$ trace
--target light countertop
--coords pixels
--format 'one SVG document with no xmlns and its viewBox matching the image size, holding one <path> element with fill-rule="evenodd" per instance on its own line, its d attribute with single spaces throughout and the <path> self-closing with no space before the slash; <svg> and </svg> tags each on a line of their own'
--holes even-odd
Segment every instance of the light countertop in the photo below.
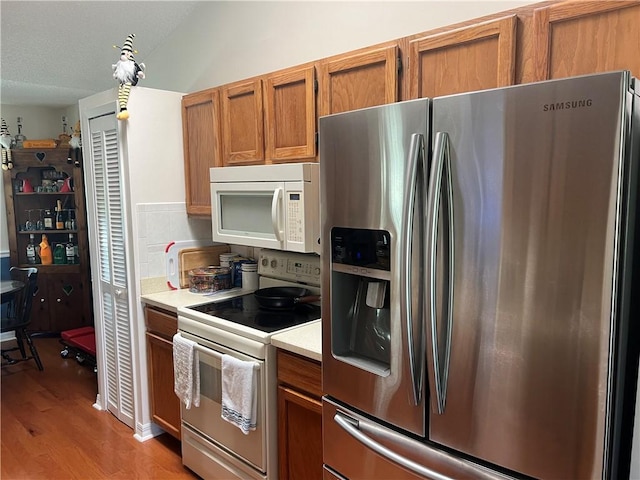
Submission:
<svg viewBox="0 0 640 480">
<path fill-rule="evenodd" d="M 292 329 L 282 333 L 276 334 L 271 337 L 271 343 L 277 347 L 318 361 L 322 361 L 322 345 L 321 320 L 317 320 L 305 324 L 297 328 Z"/>
<path fill-rule="evenodd" d="M 176 313 L 178 308 L 182 307 L 193 306 L 208 303 L 214 300 L 222 300 L 227 297 L 234 296 L 239 289 L 233 289 L 221 291 L 211 295 L 200 294 L 190 292 L 188 288 L 141 295 L 140 299 L 142 303 L 160 308 Z"/>
<path fill-rule="evenodd" d="M 274 346 L 318 361 L 322 360 L 321 320 L 316 320 L 285 332 L 273 335 L 270 340 Z M 166 291 L 141 295 L 140 299 L 142 303 L 176 313 L 178 308 L 208 303 L 214 300 L 223 299 L 236 293 L 235 290 L 222 291 L 212 296 L 194 293 L 185 288 L 176 290 Z"/>
</svg>

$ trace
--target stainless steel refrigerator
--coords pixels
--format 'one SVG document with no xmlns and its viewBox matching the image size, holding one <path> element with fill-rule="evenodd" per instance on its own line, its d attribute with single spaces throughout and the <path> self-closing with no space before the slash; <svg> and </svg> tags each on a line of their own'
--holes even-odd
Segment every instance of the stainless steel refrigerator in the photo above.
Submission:
<svg viewBox="0 0 640 480">
<path fill-rule="evenodd" d="M 519 478 L 564 479 L 619 478 L 628 474 L 638 360 L 638 250 L 634 253 L 640 134 L 639 83 L 626 72 L 611 72 L 430 99 L 415 100 L 322 117 L 319 130 L 322 193 L 323 425 L 325 478 Z"/>
</svg>

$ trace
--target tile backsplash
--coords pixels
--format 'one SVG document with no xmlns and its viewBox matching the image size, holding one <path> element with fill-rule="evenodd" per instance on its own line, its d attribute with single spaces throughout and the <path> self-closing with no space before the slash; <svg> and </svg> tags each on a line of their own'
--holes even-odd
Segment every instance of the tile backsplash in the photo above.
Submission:
<svg viewBox="0 0 640 480">
<path fill-rule="evenodd" d="M 166 247 L 171 242 L 190 240 L 199 240 L 205 242 L 212 242 L 212 232 L 211 219 L 189 217 L 186 212 L 186 203 L 172 203 L 136 204 L 137 224 L 137 249 L 138 253 L 137 262 L 139 267 L 140 277 L 143 284 L 143 290 L 151 290 L 166 289 Z M 231 245 L 231 251 L 247 257 L 255 258 L 259 253 L 259 249 L 251 247 Z"/>
<path fill-rule="evenodd" d="M 193 218 L 187 216 L 185 203 L 155 203 L 153 204 L 137 204 L 136 209 L 138 228 L 138 238 L 136 239 L 138 247 L 138 257 L 137 262 L 139 266 L 141 278 L 166 277 L 166 266 L 165 249 L 171 241 L 194 240 L 211 241 L 211 220 L 206 218 Z"/>
</svg>

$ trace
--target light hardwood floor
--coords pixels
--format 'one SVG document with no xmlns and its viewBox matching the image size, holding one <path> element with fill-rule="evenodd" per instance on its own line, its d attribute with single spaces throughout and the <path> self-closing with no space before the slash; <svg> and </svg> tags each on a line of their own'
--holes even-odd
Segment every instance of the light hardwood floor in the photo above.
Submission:
<svg viewBox="0 0 640 480">
<path fill-rule="evenodd" d="M 180 443 L 166 433 L 145 442 L 138 442 L 133 436 L 133 431 L 110 414 L 93 408 L 97 391 L 97 379 L 91 368 L 79 365 L 74 358 L 62 359 L 59 354 L 61 347 L 58 338 L 35 338 L 35 343 L 44 364 L 44 372 L 38 371 L 34 361 L 23 362 L 15 365 L 2 367 L 0 382 L 1 387 L 0 408 L 0 476 L 3 480 L 46 479 L 191 479 L 199 478 L 181 465 Z"/>
</svg>

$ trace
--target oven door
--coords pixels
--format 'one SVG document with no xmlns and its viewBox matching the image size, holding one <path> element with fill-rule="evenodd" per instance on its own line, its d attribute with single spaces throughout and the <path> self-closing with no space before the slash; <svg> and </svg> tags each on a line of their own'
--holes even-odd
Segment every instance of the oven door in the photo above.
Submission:
<svg viewBox="0 0 640 480">
<path fill-rule="evenodd" d="M 194 430 L 200 433 L 212 442 L 250 464 L 262 472 L 266 472 L 267 464 L 266 452 L 265 409 L 264 403 L 266 388 L 265 370 L 264 361 L 255 358 L 235 351 L 181 331 L 182 336 L 198 343 L 196 347 L 199 353 L 200 381 L 200 406 L 187 409 L 181 403 L 181 410 L 182 422 Z M 253 361 L 258 365 L 257 398 L 258 405 L 257 414 L 257 426 L 255 431 L 251 431 L 246 435 L 237 427 L 221 418 L 221 389 L 222 385 L 221 370 L 221 354 L 229 354 L 243 361 Z"/>
</svg>

